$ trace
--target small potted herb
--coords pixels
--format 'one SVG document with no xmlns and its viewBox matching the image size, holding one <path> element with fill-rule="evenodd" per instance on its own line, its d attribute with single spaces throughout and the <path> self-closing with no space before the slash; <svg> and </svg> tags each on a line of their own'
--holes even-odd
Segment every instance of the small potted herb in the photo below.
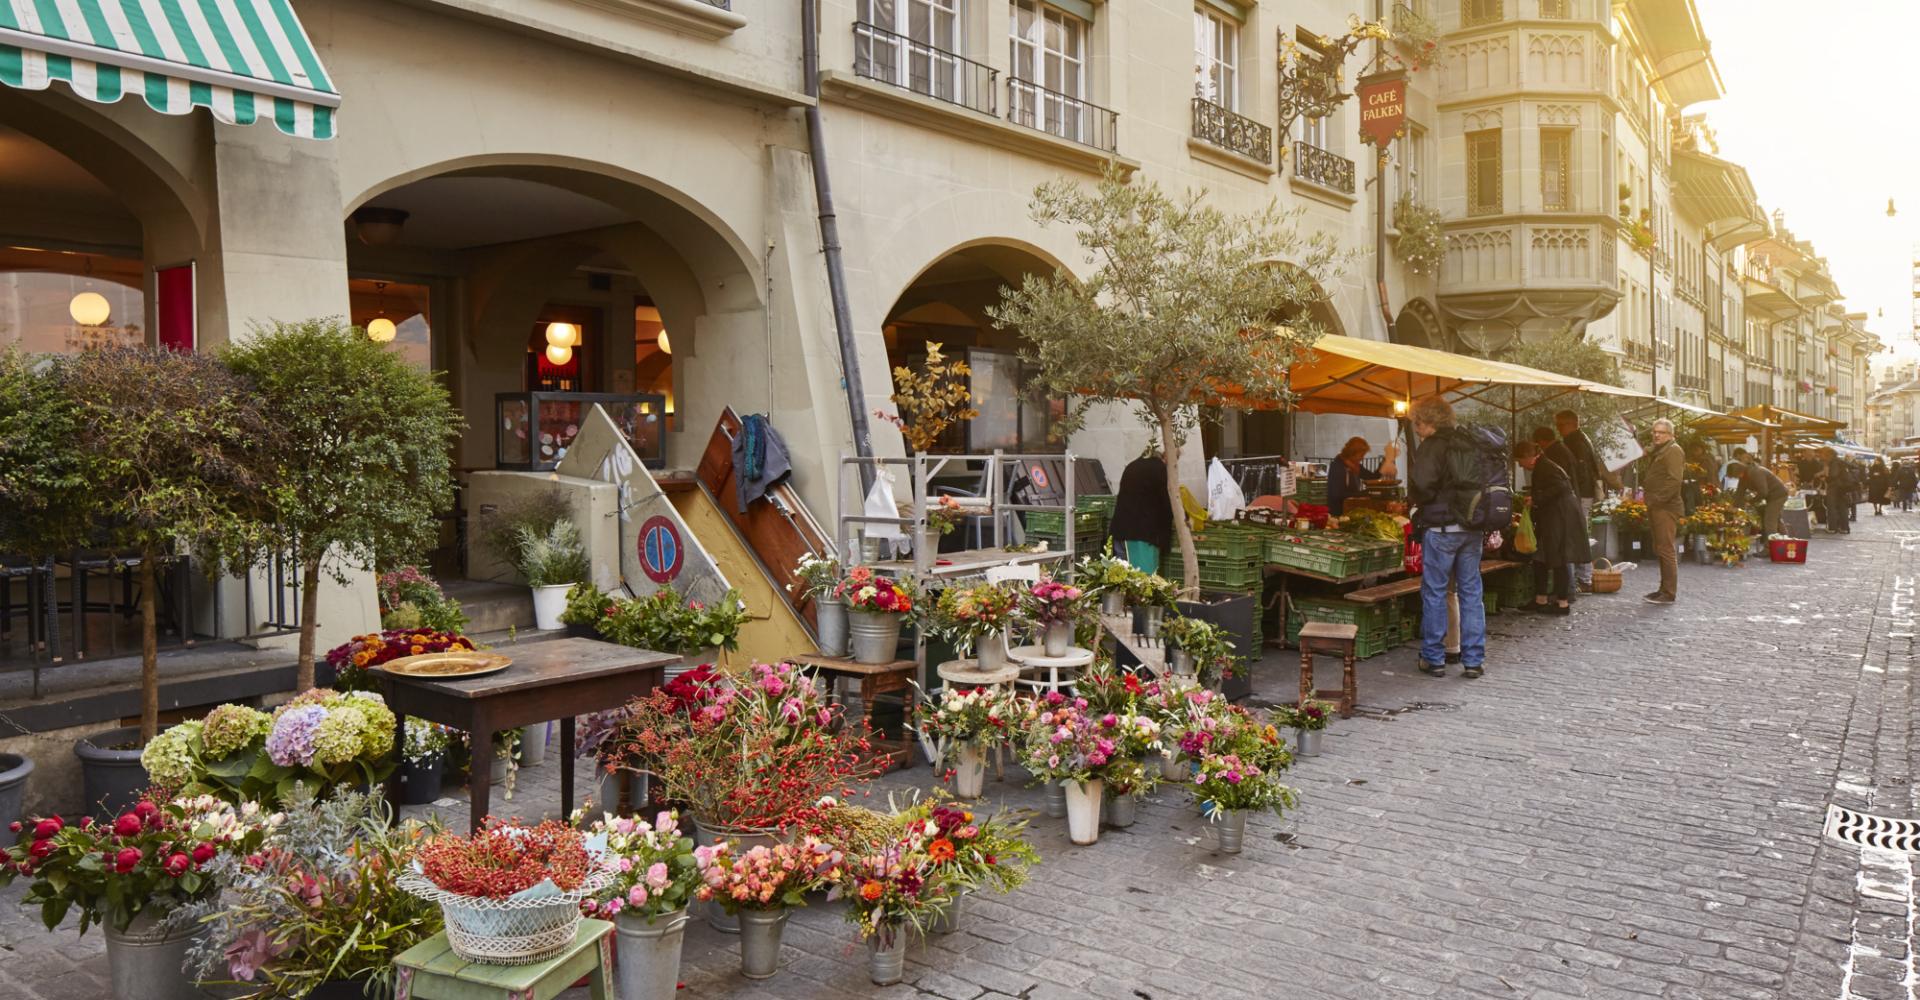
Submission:
<svg viewBox="0 0 1920 1000">
<path fill-rule="evenodd" d="M 544 533 L 523 525 L 517 531 L 517 554 L 516 568 L 532 589 L 536 626 L 539 630 L 558 630 L 562 625 L 560 618 L 566 606 L 567 596 L 573 585 L 588 580 L 591 568 L 578 528 L 570 518 L 553 522 Z"/>
</svg>

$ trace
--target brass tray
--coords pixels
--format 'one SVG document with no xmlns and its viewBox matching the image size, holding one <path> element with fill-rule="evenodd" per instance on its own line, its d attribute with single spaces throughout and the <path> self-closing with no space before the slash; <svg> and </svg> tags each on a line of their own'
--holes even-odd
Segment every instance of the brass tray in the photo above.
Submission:
<svg viewBox="0 0 1920 1000">
<path fill-rule="evenodd" d="M 507 656 L 492 652 L 460 650 L 421 654 L 399 658 L 380 665 L 381 669 L 393 674 L 419 679 L 436 680 L 460 680 L 497 673 L 511 665 L 512 660 Z"/>
</svg>

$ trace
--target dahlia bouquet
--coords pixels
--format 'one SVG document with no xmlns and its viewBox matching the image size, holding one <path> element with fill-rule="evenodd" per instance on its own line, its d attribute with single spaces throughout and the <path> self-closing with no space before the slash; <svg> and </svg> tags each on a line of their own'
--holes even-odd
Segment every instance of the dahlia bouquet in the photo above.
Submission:
<svg viewBox="0 0 1920 1000">
<path fill-rule="evenodd" d="M 580 903 L 584 916 L 610 920 L 622 913 L 645 918 L 649 923 L 660 916 L 684 909 L 704 882 L 703 871 L 691 837 L 683 835 L 675 812 L 660 812 L 652 824 L 642 819 L 606 815 L 586 829 L 590 839 L 604 838 L 606 854 L 615 875 L 609 885 Z"/>
<path fill-rule="evenodd" d="M 803 906 L 806 893 L 840 879 L 844 860 L 840 852 L 810 835 L 794 843 L 759 845 L 738 853 L 727 843 L 696 848 L 696 861 L 703 866 L 703 883 L 695 894 L 702 901 L 717 901 L 729 914 L 745 910 L 764 911 Z"/>
<path fill-rule="evenodd" d="M 1069 781 L 1085 782 L 1100 779 L 1119 749 L 1118 741 L 1087 713 L 1087 701 L 1083 698 L 1069 699 L 1057 690 L 1038 698 L 1035 712 L 1023 735 L 1020 751 L 1022 764 L 1038 783 Z"/>
<path fill-rule="evenodd" d="M 833 593 L 847 604 L 849 610 L 885 614 L 908 614 L 915 608 L 916 597 L 909 583 L 878 574 L 869 566 L 856 566 L 849 571 L 846 578 L 837 585 Z"/>
<path fill-rule="evenodd" d="M 371 673 L 372 669 L 398 658 L 429 653 L 477 649 L 474 641 L 454 631 L 396 628 L 359 636 L 329 651 L 325 659 L 335 672 L 334 690 L 374 690 L 379 686 Z"/>
<path fill-rule="evenodd" d="M 909 928 L 920 934 L 941 912 L 952 905 L 956 889 L 942 874 L 929 850 L 930 840 L 919 828 L 909 834 L 862 855 L 849 857 L 833 891 L 847 898 L 846 918 L 857 927 L 862 938 L 879 938 L 884 946 L 891 943 L 895 935 Z M 943 850 L 950 860 L 953 846 L 946 842 Z"/>
<path fill-rule="evenodd" d="M 1085 592 L 1080 588 L 1048 578 L 1043 578 L 1029 587 L 1022 599 L 1024 616 L 1038 628 L 1044 629 L 1057 624 L 1076 625 L 1086 615 Z"/>
</svg>

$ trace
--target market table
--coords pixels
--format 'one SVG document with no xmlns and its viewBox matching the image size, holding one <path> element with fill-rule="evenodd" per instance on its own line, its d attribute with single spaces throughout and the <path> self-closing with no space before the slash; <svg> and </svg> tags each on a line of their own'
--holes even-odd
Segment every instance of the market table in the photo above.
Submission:
<svg viewBox="0 0 1920 1000">
<path fill-rule="evenodd" d="M 613 709 L 652 691 L 663 679 L 666 667 L 681 661 L 679 656 L 583 638 L 567 638 L 507 647 L 513 665 L 498 673 L 466 679 L 427 679 L 381 672 L 385 698 L 396 718 L 396 748 L 405 746 L 405 718 L 412 716 L 460 729 L 470 734 L 470 828 L 478 829 L 489 814 L 491 786 L 486 775 L 494 754 L 494 732 L 559 719 L 562 814 L 573 812 L 575 716 Z M 400 800 L 399 772 L 387 782 L 387 799 L 397 810 Z"/>
</svg>

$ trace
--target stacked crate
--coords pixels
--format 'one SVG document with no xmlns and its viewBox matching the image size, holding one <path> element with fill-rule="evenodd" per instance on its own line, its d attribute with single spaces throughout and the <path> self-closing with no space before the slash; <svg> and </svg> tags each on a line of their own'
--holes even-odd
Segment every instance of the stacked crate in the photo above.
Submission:
<svg viewBox="0 0 1920 1000">
<path fill-rule="evenodd" d="M 1310 531 L 1306 532 L 1274 532 L 1268 538 L 1264 555 L 1268 563 L 1337 579 L 1344 579 L 1368 573 L 1389 571 L 1401 565 L 1403 548 L 1399 543 L 1371 540 L 1336 531 Z"/>
<path fill-rule="evenodd" d="M 1194 549 L 1199 568 L 1201 587 L 1210 590 L 1258 594 L 1263 589 L 1265 555 L 1269 536 L 1275 533 L 1272 529 L 1244 522 L 1225 521 L 1209 523 L 1205 530 L 1194 534 Z"/>
<path fill-rule="evenodd" d="M 1027 511 L 1025 517 L 1027 541 L 1046 541 L 1050 548 L 1063 548 L 1065 544 L 1065 513 L 1061 511 Z M 1102 510 L 1081 508 L 1075 512 L 1075 546 L 1082 551 L 1093 551 L 1100 547 L 1107 534 L 1108 513 Z"/>
<path fill-rule="evenodd" d="M 1297 597 L 1292 599 L 1287 622 L 1287 641 L 1291 644 L 1297 643 L 1300 628 L 1309 622 L 1355 625 L 1357 630 L 1356 656 L 1363 659 L 1383 653 L 1404 641 L 1412 634 L 1408 629 L 1406 615 L 1398 601 L 1369 605 L 1338 598 Z"/>
</svg>

